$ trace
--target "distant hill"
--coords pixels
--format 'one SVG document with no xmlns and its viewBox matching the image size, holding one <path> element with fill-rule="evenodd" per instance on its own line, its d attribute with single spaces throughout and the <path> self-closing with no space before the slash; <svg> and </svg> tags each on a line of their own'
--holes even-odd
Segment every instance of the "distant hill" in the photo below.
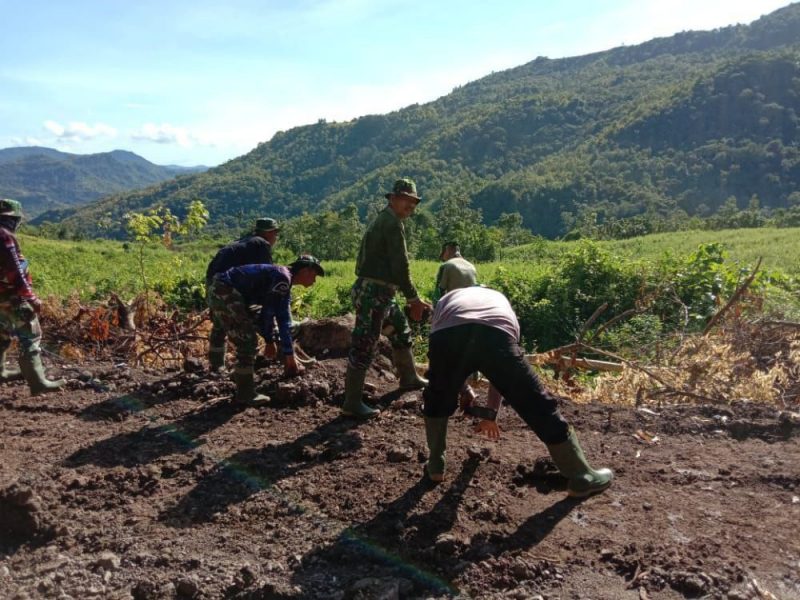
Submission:
<svg viewBox="0 0 800 600">
<path fill-rule="evenodd" d="M 732 198 L 741 209 L 755 203 L 775 210 L 800 204 L 800 4 L 794 4 L 751 23 L 702 32 L 689 32 L 579 57 L 554 60 L 540 57 L 524 65 L 471 82 L 428 104 L 411 106 L 385 115 L 369 115 L 344 123 L 321 122 L 279 133 L 247 154 L 208 171 L 113 196 L 64 216 L 64 226 L 92 235 L 98 233 L 93 224 L 106 215 L 116 222 L 124 212 L 164 204 L 179 214 L 191 199 L 202 198 L 211 212 L 211 227 L 229 229 L 258 214 L 281 218 L 355 203 L 362 216 L 400 174 L 416 178 L 426 207 L 436 207 L 444 198 L 459 197 L 482 210 L 485 222 L 492 223 L 501 213 L 519 212 L 530 230 L 549 237 L 561 236 L 582 219 L 617 219 L 640 215 L 710 215 Z"/>
<path fill-rule="evenodd" d="M 0 149 L 0 197 L 10 197 L 23 202 L 26 214 L 32 216 L 54 209 L 79 206 L 108 195 L 148 186 L 181 175 L 200 171 L 206 168 L 187 168 L 156 165 L 131 152 L 120 150 L 104 153 L 85 155 L 71 154 L 44 147 L 16 147 Z"/>
</svg>

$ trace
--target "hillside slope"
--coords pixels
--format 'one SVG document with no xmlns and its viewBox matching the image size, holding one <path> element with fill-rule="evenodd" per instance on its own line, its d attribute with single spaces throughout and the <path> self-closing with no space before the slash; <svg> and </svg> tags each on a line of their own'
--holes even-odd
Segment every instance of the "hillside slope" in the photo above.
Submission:
<svg viewBox="0 0 800 600">
<path fill-rule="evenodd" d="M 35 216 L 51 209 L 83 205 L 108 195 L 155 184 L 188 172 L 182 168 L 156 165 L 131 152 L 121 150 L 87 155 L 70 154 L 43 147 L 0 148 L 0 196 L 14 198 L 23 202 L 27 216 Z"/>
<path fill-rule="evenodd" d="M 532 231 L 551 237 L 563 234 L 587 207 L 600 212 L 600 218 L 680 211 L 701 216 L 712 213 L 732 195 L 745 207 L 755 194 L 763 207 L 783 208 L 799 201 L 792 194 L 800 185 L 797 121 L 800 103 L 800 4 L 794 4 L 750 24 L 703 32 L 687 32 L 635 46 L 558 60 L 542 59 L 474 81 L 435 101 L 383 115 L 370 115 L 345 123 L 320 122 L 279 133 L 251 152 L 204 173 L 108 198 L 65 219 L 69 227 L 96 234 L 90 225 L 106 214 L 116 221 L 125 212 L 164 203 L 178 214 L 190 199 L 201 198 L 210 209 L 214 228 L 235 227 L 243 218 L 265 213 L 280 217 L 355 204 L 363 215 L 398 174 L 416 177 L 427 207 L 453 196 L 471 200 L 489 223 L 502 213 L 519 211 Z"/>
</svg>

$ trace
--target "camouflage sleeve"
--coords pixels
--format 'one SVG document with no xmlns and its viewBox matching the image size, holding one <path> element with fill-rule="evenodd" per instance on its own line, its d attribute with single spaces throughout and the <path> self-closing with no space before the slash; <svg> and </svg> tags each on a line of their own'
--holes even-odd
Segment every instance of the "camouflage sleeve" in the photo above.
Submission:
<svg viewBox="0 0 800 600">
<path fill-rule="evenodd" d="M 418 299 L 418 294 L 416 289 L 411 280 L 409 260 L 404 231 L 402 224 L 398 222 L 397 226 L 389 228 L 386 232 L 387 236 L 388 254 L 392 276 L 392 283 L 397 284 L 403 294 L 408 301 Z"/>
</svg>

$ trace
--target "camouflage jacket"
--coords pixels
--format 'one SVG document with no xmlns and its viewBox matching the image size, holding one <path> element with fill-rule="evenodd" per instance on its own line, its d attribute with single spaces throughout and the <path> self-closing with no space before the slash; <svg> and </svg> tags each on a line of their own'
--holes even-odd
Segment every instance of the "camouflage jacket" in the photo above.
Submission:
<svg viewBox="0 0 800 600">
<path fill-rule="evenodd" d="M 356 275 L 384 282 L 398 287 L 405 297 L 409 300 L 418 298 L 417 291 L 411 280 L 408 254 L 406 245 L 404 225 L 389 207 L 385 207 L 369 226 L 362 240 L 356 264 Z"/>
<path fill-rule="evenodd" d="M 33 290 L 27 261 L 22 254 L 16 237 L 13 233 L 0 225 L 0 299 L 36 300 L 36 295 Z"/>
</svg>

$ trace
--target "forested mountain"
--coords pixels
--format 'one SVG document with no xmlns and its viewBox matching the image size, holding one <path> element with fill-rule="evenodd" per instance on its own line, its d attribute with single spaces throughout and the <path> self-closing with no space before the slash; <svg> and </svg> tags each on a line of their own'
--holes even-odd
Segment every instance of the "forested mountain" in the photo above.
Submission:
<svg viewBox="0 0 800 600">
<path fill-rule="evenodd" d="M 318 123 L 281 132 L 246 155 L 200 174 L 182 177 L 142 190 L 115 195 L 65 217 L 64 226 L 91 234 L 102 216 L 117 223 L 125 212 L 163 204 L 179 215 L 191 199 L 202 199 L 211 212 L 212 227 L 236 227 L 245 219 L 262 214 L 281 218 L 324 209 L 340 209 L 354 203 L 362 216 L 400 174 L 416 178 L 425 206 L 435 208 L 444 200 L 458 198 L 483 211 L 484 222 L 492 223 L 503 213 L 519 212 L 530 230 L 549 237 L 561 236 L 582 220 L 606 221 L 641 216 L 646 219 L 670 219 L 692 215 L 707 216 L 725 204 L 788 210 L 800 200 L 800 149 L 797 135 L 800 106 L 800 4 L 794 4 L 751 23 L 705 32 L 687 32 L 641 44 L 573 58 L 552 60 L 541 57 L 527 64 L 471 82 L 428 104 L 411 106 L 386 115 L 370 115 L 344 123 Z"/>
<path fill-rule="evenodd" d="M 85 155 L 71 154 L 44 147 L 17 147 L 0 149 L 0 197 L 9 197 L 22 201 L 27 215 L 33 216 L 54 208 L 82 205 L 108 195 L 154 184 L 197 169 L 156 165 L 131 152 L 120 150 L 104 153 Z"/>
</svg>

